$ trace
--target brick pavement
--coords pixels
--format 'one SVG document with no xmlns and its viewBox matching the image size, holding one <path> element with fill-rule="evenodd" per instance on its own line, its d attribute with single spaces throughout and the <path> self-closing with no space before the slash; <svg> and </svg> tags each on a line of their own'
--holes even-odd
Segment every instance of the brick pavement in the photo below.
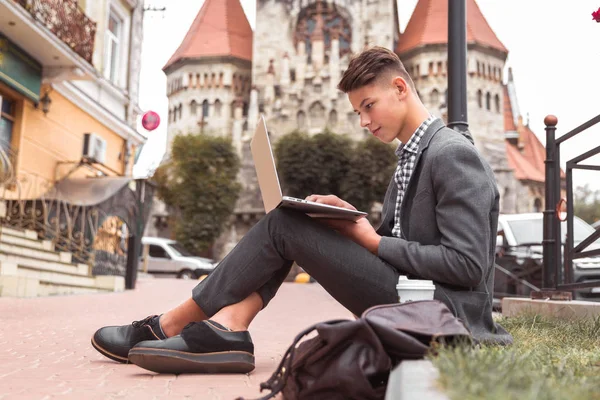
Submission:
<svg viewBox="0 0 600 400">
<path fill-rule="evenodd" d="M 160 375 L 146 371 L 134 365 L 122 365 L 105 358 L 90 346 L 90 337 L 98 327 L 115 324 L 127 324 L 153 313 L 161 313 L 178 304 L 190 295 L 195 282 L 170 279 L 141 279 L 136 290 L 121 293 L 64 296 L 28 299 L 0 298 L 0 400 L 19 399 L 206 399 L 232 399 L 241 395 L 253 398 L 259 395 L 259 384 L 269 377 L 296 333 L 312 323 L 333 318 L 350 318 L 351 314 L 338 304 L 318 285 L 285 284 L 272 302 L 256 319 L 250 329 L 255 344 L 256 370 L 247 375 Z"/>
</svg>

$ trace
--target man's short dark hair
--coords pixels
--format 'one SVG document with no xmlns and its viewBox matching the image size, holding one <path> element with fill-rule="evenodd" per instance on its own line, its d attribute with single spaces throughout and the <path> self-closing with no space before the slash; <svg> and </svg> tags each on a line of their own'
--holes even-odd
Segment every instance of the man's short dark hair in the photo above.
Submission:
<svg viewBox="0 0 600 400">
<path fill-rule="evenodd" d="M 338 85 L 338 89 L 346 93 L 361 88 L 374 82 L 378 79 L 384 77 L 388 74 L 395 74 L 403 77 L 414 92 L 416 88 L 411 78 L 400 59 L 394 52 L 382 47 L 373 47 L 364 51 L 352 58 Z"/>
</svg>

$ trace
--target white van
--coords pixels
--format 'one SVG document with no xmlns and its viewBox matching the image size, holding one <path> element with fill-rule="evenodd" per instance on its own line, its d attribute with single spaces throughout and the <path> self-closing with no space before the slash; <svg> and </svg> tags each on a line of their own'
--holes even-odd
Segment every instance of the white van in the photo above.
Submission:
<svg viewBox="0 0 600 400">
<path fill-rule="evenodd" d="M 211 259 L 200 257 L 195 257 L 176 241 L 164 238 L 154 237 L 142 237 L 142 243 L 143 247 L 142 254 L 148 254 L 147 267 L 147 272 L 151 274 L 157 274 L 174 275 L 182 279 L 196 279 L 202 275 L 208 274 L 214 270 L 215 264 Z M 143 255 L 139 265 L 139 269 L 144 269 Z M 148 247 L 147 251 L 144 247 Z"/>
</svg>

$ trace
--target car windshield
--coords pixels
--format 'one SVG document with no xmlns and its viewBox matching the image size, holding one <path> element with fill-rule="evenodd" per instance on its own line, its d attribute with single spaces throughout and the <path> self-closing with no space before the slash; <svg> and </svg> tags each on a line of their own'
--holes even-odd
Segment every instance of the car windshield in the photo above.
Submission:
<svg viewBox="0 0 600 400">
<path fill-rule="evenodd" d="M 171 243 L 168 245 L 173 251 L 177 256 L 190 257 L 194 256 L 188 251 L 179 243 L 175 242 L 176 243 Z"/>
<path fill-rule="evenodd" d="M 508 221 L 509 226 L 515 237 L 517 245 L 537 243 L 542 244 L 543 234 L 543 219 L 538 219 L 518 220 Z M 590 234 L 594 232 L 594 228 L 578 218 L 574 218 L 574 243 L 577 244 L 587 238 Z M 567 225 L 566 221 L 561 223 L 562 244 L 566 242 Z"/>
</svg>

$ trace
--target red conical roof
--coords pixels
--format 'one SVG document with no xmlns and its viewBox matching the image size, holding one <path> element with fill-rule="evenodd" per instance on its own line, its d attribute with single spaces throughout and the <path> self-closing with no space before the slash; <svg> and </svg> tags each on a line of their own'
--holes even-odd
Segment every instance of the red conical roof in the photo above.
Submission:
<svg viewBox="0 0 600 400">
<path fill-rule="evenodd" d="M 404 32 L 400 37 L 396 50 L 396 53 L 400 55 L 414 49 L 425 45 L 434 44 L 446 44 L 448 41 L 448 0 L 419 0 Z M 489 25 L 478 6 L 475 0 L 466 0 L 467 34 L 467 43 L 477 43 L 484 46 L 493 48 L 504 53 L 509 53 L 507 49 L 500 41 Z"/>
<path fill-rule="evenodd" d="M 163 71 L 178 61 L 184 59 L 195 59 L 204 57 L 231 56 L 250 61 L 252 60 L 252 47 L 253 33 L 239 0 L 206 0 L 181 44 L 163 68 Z"/>
</svg>

